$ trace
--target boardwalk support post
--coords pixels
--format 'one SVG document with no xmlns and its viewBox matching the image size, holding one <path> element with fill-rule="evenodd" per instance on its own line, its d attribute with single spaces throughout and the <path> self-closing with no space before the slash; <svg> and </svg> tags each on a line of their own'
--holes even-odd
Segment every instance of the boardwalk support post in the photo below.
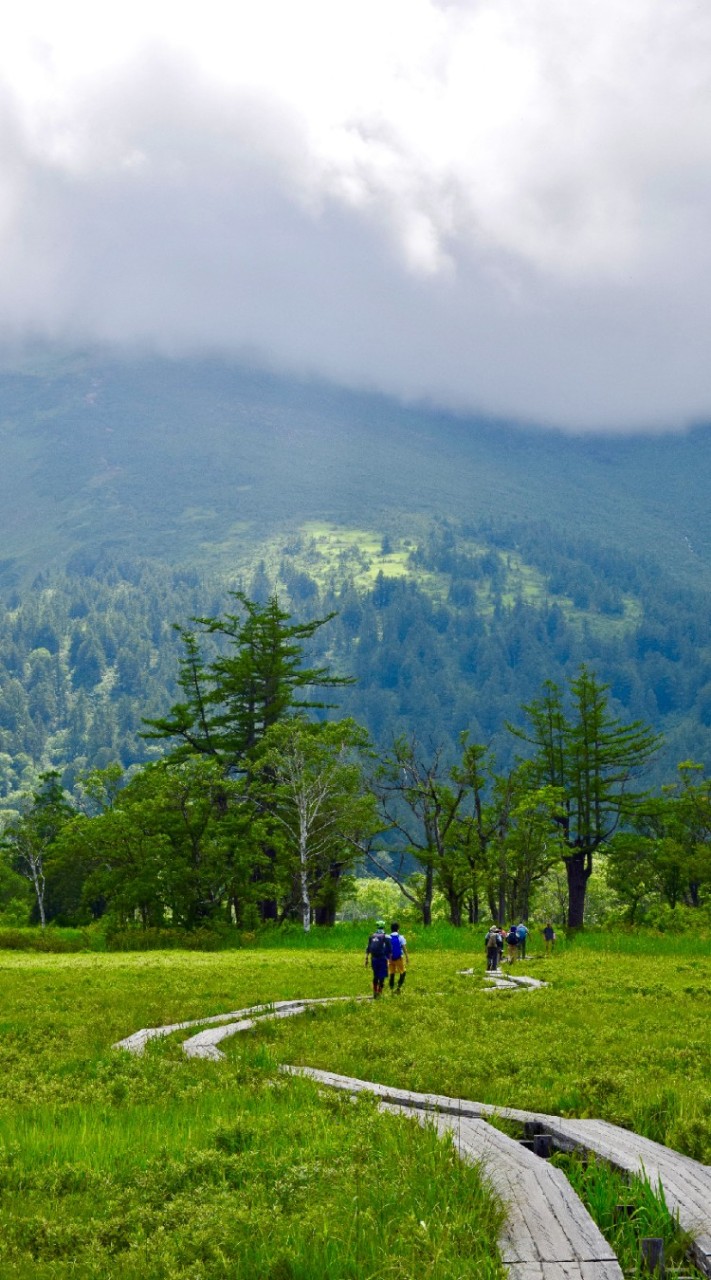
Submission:
<svg viewBox="0 0 711 1280">
<path fill-rule="evenodd" d="M 665 1275 L 664 1242 L 662 1238 L 642 1238 L 641 1243 L 643 1266 L 644 1270 L 662 1279 Z"/>
</svg>

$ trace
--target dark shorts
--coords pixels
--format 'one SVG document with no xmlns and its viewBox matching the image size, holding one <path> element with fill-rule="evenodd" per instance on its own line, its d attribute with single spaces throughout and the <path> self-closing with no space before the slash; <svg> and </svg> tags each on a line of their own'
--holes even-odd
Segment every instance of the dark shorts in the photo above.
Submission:
<svg viewBox="0 0 711 1280">
<path fill-rule="evenodd" d="M 388 961 L 387 957 L 379 957 L 371 956 L 371 963 L 374 979 L 385 979 L 388 974 Z"/>
</svg>

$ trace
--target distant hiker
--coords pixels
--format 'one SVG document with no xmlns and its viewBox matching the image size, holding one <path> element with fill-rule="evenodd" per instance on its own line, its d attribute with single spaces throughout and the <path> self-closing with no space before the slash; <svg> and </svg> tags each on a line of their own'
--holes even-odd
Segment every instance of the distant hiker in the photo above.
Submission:
<svg viewBox="0 0 711 1280">
<path fill-rule="evenodd" d="M 518 952 L 521 959 L 525 959 L 526 955 L 526 943 L 529 931 L 525 923 L 521 922 L 516 927 L 516 931 L 518 942 Z"/>
<path fill-rule="evenodd" d="M 510 965 L 518 958 L 518 936 L 516 926 L 511 925 L 506 935 L 505 939 L 508 950 L 508 954 L 507 958 Z"/>
<path fill-rule="evenodd" d="M 391 953 L 388 963 L 389 981 L 391 992 L 399 993 L 405 981 L 406 975 L 406 968 L 409 963 L 409 956 L 405 937 L 399 931 L 399 926 L 398 922 L 392 922 L 390 935 Z M 399 975 L 397 988 L 395 988 L 395 974 Z"/>
<path fill-rule="evenodd" d="M 377 921 L 375 932 L 369 936 L 365 954 L 365 962 L 366 968 L 370 960 L 373 977 L 373 997 L 378 998 L 382 993 L 384 983 L 388 973 L 388 962 L 392 953 L 392 947 L 390 939 L 385 933 L 385 925 L 383 921 Z"/>
<path fill-rule="evenodd" d="M 498 968 L 501 936 L 497 925 L 493 924 L 488 931 L 485 939 L 485 943 L 487 960 L 487 971 L 496 972 Z"/>
<path fill-rule="evenodd" d="M 543 934 L 545 945 L 545 953 L 548 957 L 552 952 L 556 940 L 556 936 L 551 922 L 549 921 L 544 928 Z"/>
</svg>

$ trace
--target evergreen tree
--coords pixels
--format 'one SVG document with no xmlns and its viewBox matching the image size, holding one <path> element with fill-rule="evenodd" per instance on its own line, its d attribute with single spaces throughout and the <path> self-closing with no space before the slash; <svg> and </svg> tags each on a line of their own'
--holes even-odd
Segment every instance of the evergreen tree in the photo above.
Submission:
<svg viewBox="0 0 711 1280">
<path fill-rule="evenodd" d="M 631 790 L 631 785 L 660 745 L 660 737 L 638 721 L 626 726 L 609 713 L 607 689 L 583 664 L 577 677 L 570 681 L 571 713 L 566 712 L 559 687 L 547 681 L 541 698 L 523 707 L 528 723 L 524 730 L 511 727 L 514 734 L 534 748 L 533 766 L 540 786 L 554 787 L 562 802 L 554 820 L 562 836 L 568 885 L 568 926 L 575 929 L 583 925 L 587 884 L 593 869 L 593 855 L 601 849 L 621 824 L 632 822 L 644 794 Z"/>
<path fill-rule="evenodd" d="M 184 649 L 179 678 L 186 699 L 175 704 L 167 717 L 145 721 L 152 727 L 145 738 L 177 741 L 172 757 L 182 760 L 196 753 L 216 758 L 226 775 L 247 769 L 249 755 L 271 726 L 279 722 L 288 712 L 322 708 L 331 705 L 305 696 L 310 687 L 334 687 L 352 683 L 351 679 L 332 675 L 327 666 L 312 668 L 303 666 L 303 646 L 333 615 L 298 624 L 280 607 L 274 595 L 263 605 L 249 599 L 242 591 L 231 593 L 243 610 L 241 614 L 193 618 L 200 634 L 178 626 Z M 199 637 L 209 636 L 225 641 L 227 650 L 207 662 L 203 654 Z"/>
</svg>

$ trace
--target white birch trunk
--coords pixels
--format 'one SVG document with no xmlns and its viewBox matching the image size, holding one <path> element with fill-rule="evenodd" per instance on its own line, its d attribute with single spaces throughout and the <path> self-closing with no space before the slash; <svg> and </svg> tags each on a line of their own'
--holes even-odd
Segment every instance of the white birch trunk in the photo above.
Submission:
<svg viewBox="0 0 711 1280">
<path fill-rule="evenodd" d="M 311 906 L 308 879 L 308 865 L 307 858 L 308 852 L 307 833 L 302 822 L 300 834 L 300 846 L 299 850 L 300 860 L 300 874 L 302 917 L 304 931 L 309 933 L 311 926 Z"/>
<path fill-rule="evenodd" d="M 41 927 L 44 929 L 46 925 L 46 918 L 44 904 L 45 878 L 43 873 L 41 860 L 31 856 L 29 860 L 32 880 L 36 895 L 40 917 Z"/>
</svg>

